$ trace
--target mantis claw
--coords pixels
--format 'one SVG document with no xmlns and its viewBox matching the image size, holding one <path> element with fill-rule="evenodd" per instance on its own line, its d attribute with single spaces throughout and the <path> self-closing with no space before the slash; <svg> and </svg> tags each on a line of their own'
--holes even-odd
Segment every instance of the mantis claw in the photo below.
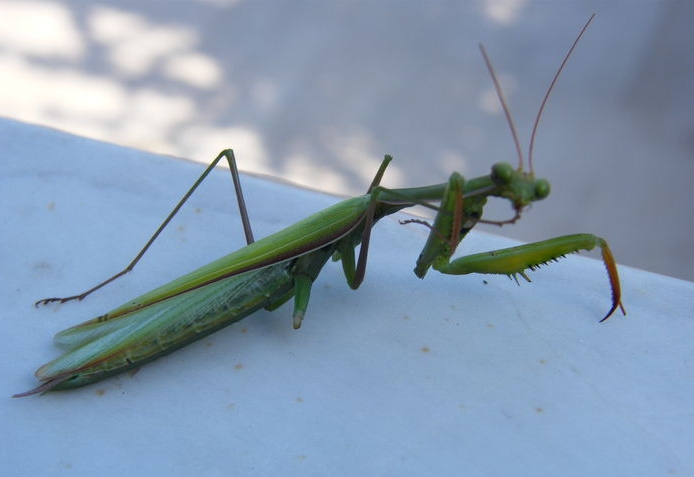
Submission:
<svg viewBox="0 0 694 477">
<path fill-rule="evenodd" d="M 48 305 L 48 304 L 57 302 L 59 303 L 63 303 L 69 300 L 64 298 L 53 297 L 51 298 L 47 298 L 36 301 L 34 305 L 37 308 L 41 306 L 43 306 Z"/>
</svg>

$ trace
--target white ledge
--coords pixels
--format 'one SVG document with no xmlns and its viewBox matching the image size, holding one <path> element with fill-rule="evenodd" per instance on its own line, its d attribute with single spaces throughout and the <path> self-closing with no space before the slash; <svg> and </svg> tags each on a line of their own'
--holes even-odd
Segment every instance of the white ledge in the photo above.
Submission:
<svg viewBox="0 0 694 477">
<path fill-rule="evenodd" d="M 0 402 L 3 416 L 1 462 L 8 475 L 38 475 L 69 470 L 70 475 L 418 475 L 531 475 L 686 475 L 694 472 L 691 456 L 694 433 L 692 424 L 694 311 L 694 284 L 621 266 L 624 304 L 629 315 L 597 324 L 611 302 L 605 271 L 600 261 L 574 256 L 531 274 L 532 285 L 496 276 L 445 277 L 434 272 L 419 281 L 411 271 L 428 231 L 416 225 L 400 226 L 396 217 L 384 219 L 375 227 L 365 283 L 355 292 L 347 287 L 338 264 L 329 263 L 316 283 L 303 328 L 292 331 L 290 306 L 256 315 L 131 373 L 79 389 L 23 399 L 8 398 L 35 385 L 33 370 L 60 353 L 51 343 L 53 333 L 91 317 L 244 244 L 228 171 L 216 171 L 133 273 L 81 302 L 34 309 L 35 299 L 83 291 L 126 265 L 202 169 L 200 165 L 97 142 L 7 120 L 0 120 L 3 244 L 1 256 L 3 319 L 1 358 L 4 369 Z M 264 236 L 336 201 L 332 197 L 244 175 L 243 184 L 256 237 Z M 515 243 L 500 237 L 474 232 L 462 245 L 460 253 L 497 248 Z"/>
</svg>

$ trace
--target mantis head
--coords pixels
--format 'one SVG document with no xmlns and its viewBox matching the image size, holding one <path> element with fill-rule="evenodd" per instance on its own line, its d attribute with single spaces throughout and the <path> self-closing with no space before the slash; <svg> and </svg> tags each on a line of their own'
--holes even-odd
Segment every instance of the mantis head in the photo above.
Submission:
<svg viewBox="0 0 694 477">
<path fill-rule="evenodd" d="M 525 172 L 520 169 L 515 168 L 509 164 L 504 162 L 493 164 L 491 172 L 491 178 L 498 189 L 498 196 L 503 197 L 511 201 L 517 213 L 532 202 L 546 198 L 550 194 L 551 187 L 548 181 L 544 179 L 535 179 L 533 172 Z"/>
</svg>

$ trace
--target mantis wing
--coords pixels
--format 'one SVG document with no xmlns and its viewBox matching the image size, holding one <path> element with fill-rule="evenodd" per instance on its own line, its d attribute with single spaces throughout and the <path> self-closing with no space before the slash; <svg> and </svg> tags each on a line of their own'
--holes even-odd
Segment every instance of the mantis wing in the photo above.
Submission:
<svg viewBox="0 0 694 477">
<path fill-rule="evenodd" d="M 356 227 L 363 218 L 371 198 L 366 195 L 345 200 L 310 216 L 293 225 L 216 260 L 147 293 L 109 312 L 79 326 L 111 320 L 195 289 L 206 286 L 223 279 L 284 262 L 316 250 L 344 236 Z"/>
<path fill-rule="evenodd" d="M 35 375 L 44 383 L 37 392 L 45 391 L 46 383 L 59 382 L 50 388 L 60 389 L 79 386 L 140 366 L 245 317 L 261 308 L 272 304 L 277 298 L 291 291 L 294 284 L 291 269 L 293 260 L 284 263 L 220 280 L 189 293 L 184 293 L 123 315 L 119 319 L 99 322 L 92 321 L 60 332 L 56 337 L 56 342 L 68 349 L 66 353 L 38 369 Z"/>
</svg>

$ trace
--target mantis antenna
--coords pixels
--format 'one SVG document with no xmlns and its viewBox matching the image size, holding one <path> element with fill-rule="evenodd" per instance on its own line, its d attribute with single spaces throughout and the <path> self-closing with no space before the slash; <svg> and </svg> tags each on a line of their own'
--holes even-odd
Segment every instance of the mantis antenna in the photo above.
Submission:
<svg viewBox="0 0 694 477">
<path fill-rule="evenodd" d="M 533 163 L 533 156 L 534 144 L 539 122 L 549 97 L 570 56 L 595 16 L 594 12 L 588 20 L 574 41 L 553 78 L 540 105 L 532 130 L 528 153 L 528 166 L 531 174 L 534 174 Z M 484 46 L 480 43 L 479 47 L 493 82 L 511 132 L 519 161 L 518 171 L 522 171 L 524 161 L 519 139 L 511 114 L 493 67 Z"/>
</svg>

